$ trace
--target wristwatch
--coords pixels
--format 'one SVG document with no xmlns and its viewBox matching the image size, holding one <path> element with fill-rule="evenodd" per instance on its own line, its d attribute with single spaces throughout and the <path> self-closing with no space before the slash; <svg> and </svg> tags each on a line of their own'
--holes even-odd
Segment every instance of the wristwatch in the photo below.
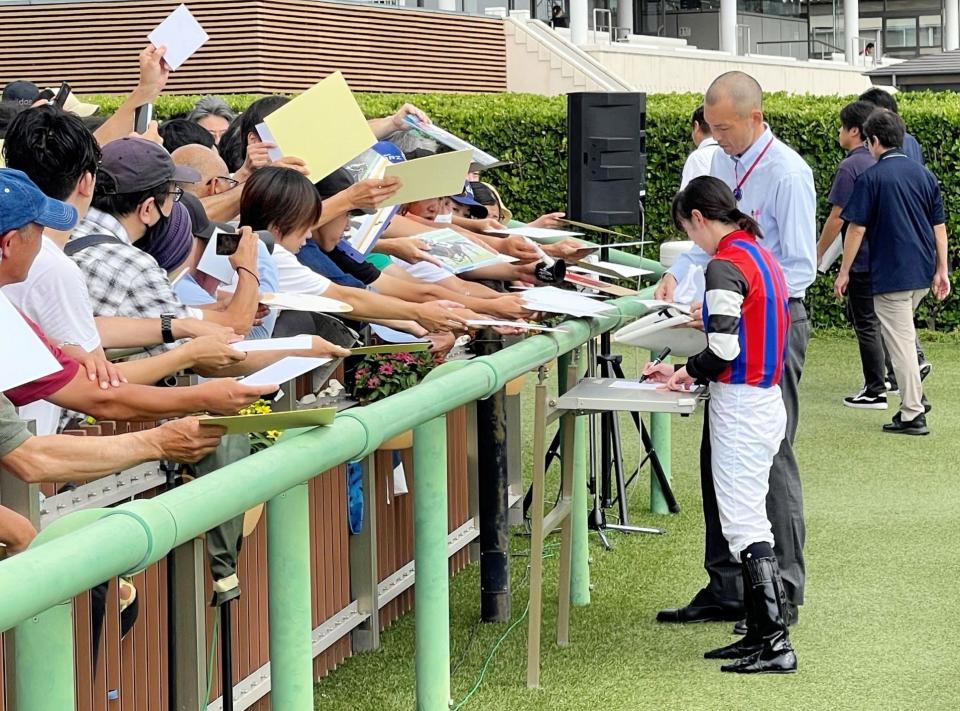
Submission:
<svg viewBox="0 0 960 711">
<path fill-rule="evenodd" d="M 173 314 L 162 314 L 160 318 L 161 322 L 161 330 L 163 342 L 167 344 L 175 343 L 176 340 L 172 330 L 172 323 L 175 318 Z"/>
</svg>

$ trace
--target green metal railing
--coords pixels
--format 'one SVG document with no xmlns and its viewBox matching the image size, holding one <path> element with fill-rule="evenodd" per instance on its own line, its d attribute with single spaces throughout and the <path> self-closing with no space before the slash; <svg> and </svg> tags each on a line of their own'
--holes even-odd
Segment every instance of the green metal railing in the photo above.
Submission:
<svg viewBox="0 0 960 711">
<path fill-rule="evenodd" d="M 321 471 L 369 456 L 385 439 L 414 428 L 415 481 L 416 641 L 417 708 L 432 711 L 448 708 L 450 686 L 445 413 L 498 391 L 509 381 L 583 345 L 588 340 L 644 314 L 646 308 L 630 297 L 608 302 L 617 309 L 596 319 L 566 321 L 561 332 L 534 336 L 495 354 L 439 366 L 423 383 L 387 399 L 342 413 L 330 427 L 287 432 L 276 446 L 153 498 L 136 500 L 111 509 L 94 509 L 69 515 L 45 528 L 27 551 L 0 563 L 0 631 L 15 629 L 17 711 L 61 711 L 75 707 L 71 598 L 114 576 L 132 574 L 162 559 L 173 549 L 261 502 L 267 501 L 271 690 L 274 707 L 290 711 L 313 710 L 308 506 L 305 483 Z M 584 529 L 575 552 L 573 581 L 575 605 L 589 602 L 585 520 L 581 517 L 574 522 Z M 618 254 L 618 259 L 661 273 L 662 267 L 655 262 Z M 578 468 L 585 468 L 585 451 L 577 451 Z M 669 428 L 669 421 L 654 422 L 655 430 Z"/>
</svg>

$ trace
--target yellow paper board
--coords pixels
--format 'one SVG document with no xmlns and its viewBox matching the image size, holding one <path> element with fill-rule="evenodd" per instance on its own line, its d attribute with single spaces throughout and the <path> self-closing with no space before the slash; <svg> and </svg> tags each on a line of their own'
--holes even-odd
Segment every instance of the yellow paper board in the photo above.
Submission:
<svg viewBox="0 0 960 711">
<path fill-rule="evenodd" d="M 439 197 L 457 195 L 463 192 L 465 180 L 472 160 L 472 152 L 467 150 L 436 154 L 435 155 L 388 165 L 383 175 L 399 177 L 402 185 L 398 192 L 380 207 L 402 204 Z"/>
<path fill-rule="evenodd" d="M 368 346 L 361 346 L 350 349 L 352 355 L 394 354 L 395 353 L 407 353 L 427 351 L 432 344 L 427 341 L 396 344 L 388 344 Z"/>
<path fill-rule="evenodd" d="M 299 157 L 305 161 L 309 169 L 312 183 L 321 180 L 372 146 L 376 139 L 342 74 L 336 72 L 266 117 L 265 123 L 283 155 Z"/>
<path fill-rule="evenodd" d="M 262 432 L 272 430 L 283 430 L 332 424 L 336 414 L 336 408 L 331 407 L 283 412 L 276 412 L 261 414 L 226 416 L 204 416 L 200 418 L 202 425 L 215 425 L 227 428 L 227 434 Z"/>
</svg>

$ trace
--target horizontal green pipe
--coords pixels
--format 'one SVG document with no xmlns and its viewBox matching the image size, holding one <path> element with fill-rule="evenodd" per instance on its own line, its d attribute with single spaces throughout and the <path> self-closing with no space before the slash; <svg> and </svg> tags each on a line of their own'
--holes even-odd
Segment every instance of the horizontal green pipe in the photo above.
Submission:
<svg viewBox="0 0 960 711">
<path fill-rule="evenodd" d="M 666 270 L 664 266 L 658 261 L 637 255 L 633 253 L 615 249 L 611 249 L 609 255 L 610 261 L 616 264 L 644 269 L 653 272 L 655 276 L 659 278 Z"/>
<path fill-rule="evenodd" d="M 67 537 L 33 547 L 0 563 L 0 587 L 3 591 L 3 602 L 0 606 L 0 630 L 6 631 L 28 618 L 56 605 L 134 566 L 143 556 L 148 547 L 147 532 L 134 518 L 123 516 L 108 516 L 78 530 Z"/>
<path fill-rule="evenodd" d="M 444 367 L 448 372 L 374 404 L 351 409 L 338 417 L 333 425 L 281 440 L 277 445 L 151 499 L 139 500 L 111 509 L 111 514 L 65 537 L 39 545 L 0 564 L 0 588 L 5 594 L 0 610 L 0 631 L 5 631 L 21 621 L 111 577 L 137 571 L 165 556 L 171 549 L 258 504 L 268 500 L 326 470 L 371 451 L 384 440 L 477 399 L 490 396 L 509 381 L 577 347 L 603 331 L 613 329 L 645 313 L 645 307 L 629 298 L 610 301 L 618 309 L 596 319 L 564 321 L 561 332 L 534 336 L 490 356 L 476 358 L 463 365 Z"/>
</svg>

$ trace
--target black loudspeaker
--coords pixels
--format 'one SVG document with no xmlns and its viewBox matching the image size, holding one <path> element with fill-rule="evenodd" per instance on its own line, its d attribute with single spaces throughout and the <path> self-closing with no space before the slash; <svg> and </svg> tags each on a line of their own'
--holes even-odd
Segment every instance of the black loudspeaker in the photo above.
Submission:
<svg viewBox="0 0 960 711">
<path fill-rule="evenodd" d="M 585 92 L 567 94 L 568 164 L 568 198 L 567 213 L 569 218 L 599 226 L 635 225 L 640 223 L 640 201 L 645 193 L 646 147 L 646 95 L 642 93 L 616 93 Z"/>
</svg>

